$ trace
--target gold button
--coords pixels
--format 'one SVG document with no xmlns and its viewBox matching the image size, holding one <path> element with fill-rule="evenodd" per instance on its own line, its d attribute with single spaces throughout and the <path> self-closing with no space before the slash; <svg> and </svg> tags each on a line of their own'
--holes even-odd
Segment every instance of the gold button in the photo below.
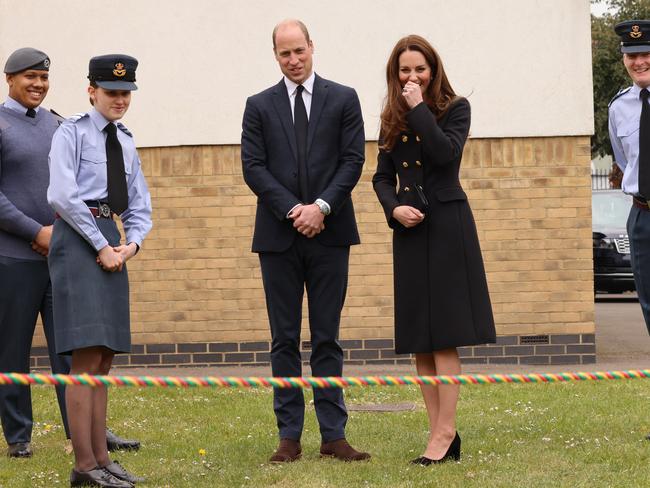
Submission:
<svg viewBox="0 0 650 488">
<path fill-rule="evenodd" d="M 420 140 L 419 136 L 416 136 L 416 141 L 419 142 L 420 142 Z"/>
<path fill-rule="evenodd" d="M 407 142 L 408 140 L 408 136 L 404 135 L 402 137 L 402 142 Z"/>
<path fill-rule="evenodd" d="M 409 165 L 408 162 L 404 161 L 402 164 L 404 168 L 408 168 Z"/>
<path fill-rule="evenodd" d="M 411 191 L 410 190 L 410 189 L 407 185 L 405 188 L 404 186 L 404 191 L 407 192 Z"/>
<path fill-rule="evenodd" d="M 418 160 L 415 161 L 415 162 L 417 166 L 421 166 L 421 162 Z"/>
</svg>

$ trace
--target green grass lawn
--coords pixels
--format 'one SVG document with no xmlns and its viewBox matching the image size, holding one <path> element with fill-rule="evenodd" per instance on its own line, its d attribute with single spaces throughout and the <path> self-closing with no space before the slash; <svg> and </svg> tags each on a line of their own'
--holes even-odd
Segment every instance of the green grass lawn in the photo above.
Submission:
<svg viewBox="0 0 650 488">
<path fill-rule="evenodd" d="M 271 390 L 215 389 L 112 388 L 110 394 L 110 426 L 120 434 L 141 439 L 143 446 L 139 453 L 117 453 L 114 457 L 129 469 L 149 479 L 142 487 L 414 487 L 426 486 L 533 487 L 650 486 L 650 442 L 643 439 L 650 430 L 650 380 L 587 383 L 479 386 L 463 387 L 459 409 L 459 431 L 463 439 L 462 462 L 428 467 L 411 466 L 407 461 L 421 454 L 427 437 L 425 414 L 417 387 L 352 388 L 345 391 L 348 404 L 416 402 L 417 410 L 404 412 L 351 412 L 347 434 L 352 444 L 374 454 L 370 463 L 346 463 L 318 458 L 320 439 L 313 409 L 308 406 L 303 440 L 303 460 L 287 465 L 268 465 L 267 460 L 277 444 Z M 0 456 L 0 488 L 68 486 L 73 457 L 64 453 L 64 434 L 60 425 L 53 388 L 33 387 L 36 423 L 33 436 L 34 458 L 19 461 Z"/>
</svg>

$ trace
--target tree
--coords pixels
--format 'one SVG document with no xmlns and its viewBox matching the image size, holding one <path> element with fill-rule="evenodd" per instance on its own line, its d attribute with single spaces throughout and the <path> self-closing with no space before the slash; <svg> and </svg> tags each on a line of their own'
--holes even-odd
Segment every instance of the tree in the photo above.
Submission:
<svg viewBox="0 0 650 488">
<path fill-rule="evenodd" d="M 592 0 L 593 3 L 605 3 L 610 10 L 601 17 L 592 16 L 591 20 L 592 42 L 592 60 L 595 132 L 591 140 L 591 149 L 592 157 L 612 155 L 608 132 L 608 104 L 620 89 L 629 86 L 631 82 L 623 65 L 618 36 L 614 33 L 614 26 L 621 21 L 637 19 L 650 19 L 650 0 Z"/>
</svg>

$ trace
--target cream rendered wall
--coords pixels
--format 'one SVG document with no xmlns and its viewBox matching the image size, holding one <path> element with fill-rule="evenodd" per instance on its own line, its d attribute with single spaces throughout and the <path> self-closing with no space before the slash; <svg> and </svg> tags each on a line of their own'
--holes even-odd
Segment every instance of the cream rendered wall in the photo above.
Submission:
<svg viewBox="0 0 650 488">
<path fill-rule="evenodd" d="M 472 138 L 589 135 L 593 128 L 589 0 L 412 0 L 403 3 L 392 0 L 262 1 L 233 2 L 220 0 L 150 0 L 101 2 L 82 0 L 0 0 L 0 64 L 17 47 L 32 46 L 46 51 L 52 58 L 51 89 L 45 104 L 66 115 L 87 109 L 87 60 L 94 55 L 115 52 L 131 53 L 141 61 L 137 79 L 141 88 L 125 121 L 135 134 L 139 147 L 188 145 L 239 144 L 241 116 L 246 97 L 276 83 L 282 77 L 273 57 L 270 34 L 274 24 L 286 17 L 299 17 L 309 26 L 315 46 L 315 70 L 323 76 L 357 88 L 362 103 L 368 140 L 377 139 L 379 109 L 385 88 L 384 67 L 391 49 L 398 37 L 415 32 L 428 38 L 440 52 L 452 82 L 459 93 L 470 97 L 473 109 Z M 1 84 L 0 97 L 6 96 L 6 86 Z"/>
</svg>

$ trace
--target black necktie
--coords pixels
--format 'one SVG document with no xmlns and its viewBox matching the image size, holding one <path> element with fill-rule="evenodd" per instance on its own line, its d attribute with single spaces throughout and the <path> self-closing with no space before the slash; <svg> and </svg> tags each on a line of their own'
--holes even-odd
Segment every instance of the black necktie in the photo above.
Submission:
<svg viewBox="0 0 650 488">
<path fill-rule="evenodd" d="M 28 108 L 26 112 L 26 116 L 31 118 L 35 118 L 36 116 L 36 111 L 32 108 Z"/>
<path fill-rule="evenodd" d="M 642 107 L 640 119 L 639 134 L 639 192 L 645 199 L 650 199 L 650 108 L 648 103 L 648 99 L 650 92 L 646 89 L 642 89 L 640 93 L 640 98 L 642 103 Z"/>
<path fill-rule="evenodd" d="M 294 108 L 294 124 L 298 154 L 298 172 L 301 201 L 305 202 L 309 201 L 308 180 L 306 157 L 306 153 L 308 126 L 308 118 L 302 95 L 304 88 L 301 84 L 296 89 Z"/>
<path fill-rule="evenodd" d="M 108 204 L 112 211 L 119 215 L 123 213 L 126 209 L 128 205 L 128 197 L 122 148 L 117 137 L 117 126 L 110 122 L 104 129 L 107 134 L 106 144 L 107 166 L 107 174 Z"/>
</svg>

